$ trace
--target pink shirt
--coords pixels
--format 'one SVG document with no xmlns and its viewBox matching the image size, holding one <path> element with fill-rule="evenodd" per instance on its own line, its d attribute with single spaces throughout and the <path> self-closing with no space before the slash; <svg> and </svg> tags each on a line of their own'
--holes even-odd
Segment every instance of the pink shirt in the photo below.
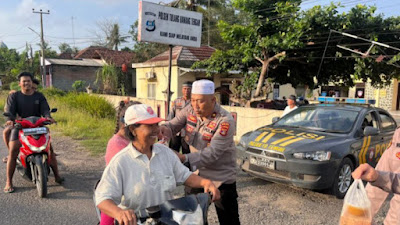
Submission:
<svg viewBox="0 0 400 225">
<path fill-rule="evenodd" d="M 390 147 L 386 149 L 375 168 L 377 170 L 396 173 L 400 173 L 400 129 L 396 129 Z M 389 194 L 389 193 L 377 187 L 367 184 L 366 189 L 367 195 L 371 202 L 371 211 L 373 216 L 378 212 L 382 205 L 385 201 Z M 395 194 L 390 201 L 390 207 L 386 215 L 384 223 L 386 225 L 400 225 L 400 194 Z"/>
<path fill-rule="evenodd" d="M 111 160 L 119 151 L 123 149 L 128 145 L 130 141 L 117 134 L 115 134 L 109 141 L 107 145 L 107 147 L 105 157 L 106 165 L 108 165 Z"/>
</svg>

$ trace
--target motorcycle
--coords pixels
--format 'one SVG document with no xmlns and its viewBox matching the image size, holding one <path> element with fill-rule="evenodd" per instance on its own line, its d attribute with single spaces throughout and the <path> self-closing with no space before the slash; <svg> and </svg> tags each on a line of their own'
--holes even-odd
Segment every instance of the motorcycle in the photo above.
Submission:
<svg viewBox="0 0 400 225">
<path fill-rule="evenodd" d="M 19 130 L 18 137 L 21 145 L 16 162 L 16 167 L 19 174 L 24 178 L 35 183 L 39 197 L 44 198 L 47 194 L 47 186 L 48 176 L 50 173 L 50 168 L 49 166 L 51 162 L 50 151 L 50 142 L 51 138 L 49 130 L 45 125 L 50 125 L 51 121 L 46 118 L 36 117 L 32 116 L 18 120 L 14 119 L 15 123 L 14 127 Z M 11 113 L 4 113 L 3 116 L 12 117 Z M 58 110 L 54 108 L 50 113 L 54 113 Z"/>
<path fill-rule="evenodd" d="M 211 198 L 210 194 L 206 193 L 201 193 L 194 195 L 190 195 L 183 197 L 167 201 L 159 205 L 154 206 L 139 210 L 135 213 L 137 220 L 137 225 L 201 225 L 208 224 L 207 222 L 208 208 L 211 203 Z M 99 221 L 101 217 L 100 211 L 96 206 L 96 211 Z M 118 223 L 115 219 L 114 225 L 118 225 Z M 98 183 L 96 183 L 95 188 L 96 188 Z M 95 196 L 92 197 L 95 199 Z"/>
<path fill-rule="evenodd" d="M 190 195 L 176 199 L 170 200 L 163 203 L 159 205 L 140 210 L 135 213 L 137 220 L 137 225 L 203 225 L 207 223 L 208 208 L 211 202 L 211 198 L 210 194 L 206 193 L 200 193 L 195 195 Z M 118 224 L 117 222 L 114 224 Z"/>
</svg>

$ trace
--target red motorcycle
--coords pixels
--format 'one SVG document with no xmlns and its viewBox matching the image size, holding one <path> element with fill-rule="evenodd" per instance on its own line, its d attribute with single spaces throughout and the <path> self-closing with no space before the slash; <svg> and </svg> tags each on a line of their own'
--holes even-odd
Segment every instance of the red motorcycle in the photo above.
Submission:
<svg viewBox="0 0 400 225">
<path fill-rule="evenodd" d="M 48 176 L 50 172 L 50 168 L 49 166 L 51 161 L 50 152 L 50 142 L 51 138 L 49 130 L 45 125 L 50 125 L 51 121 L 46 118 L 36 117 L 32 116 L 19 120 L 15 120 L 15 128 L 19 130 L 19 134 L 18 136 L 22 146 L 21 147 L 17 158 L 16 167 L 20 175 L 24 178 L 36 184 L 39 197 L 46 197 L 47 193 L 47 186 Z M 52 114 L 57 111 L 57 109 L 51 109 Z M 5 116 L 10 116 L 10 113 L 4 113 Z"/>
</svg>

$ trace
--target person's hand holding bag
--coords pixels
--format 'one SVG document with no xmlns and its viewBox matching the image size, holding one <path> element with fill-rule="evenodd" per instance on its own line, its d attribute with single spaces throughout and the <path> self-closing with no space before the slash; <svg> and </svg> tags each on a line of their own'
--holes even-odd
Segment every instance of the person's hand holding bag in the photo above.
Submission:
<svg viewBox="0 0 400 225">
<path fill-rule="evenodd" d="M 342 210 L 340 220 L 340 225 L 371 225 L 372 220 L 371 211 L 371 204 L 369 200 L 365 190 L 364 185 L 361 179 L 356 179 L 350 187 L 348 191 L 345 196 Z"/>
</svg>

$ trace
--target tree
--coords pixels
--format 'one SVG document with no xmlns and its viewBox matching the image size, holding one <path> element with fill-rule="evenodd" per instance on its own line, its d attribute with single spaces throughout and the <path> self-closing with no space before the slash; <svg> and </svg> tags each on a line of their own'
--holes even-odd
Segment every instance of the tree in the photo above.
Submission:
<svg viewBox="0 0 400 225">
<path fill-rule="evenodd" d="M 129 32 L 131 34 L 132 38 L 135 43 L 132 51 L 136 53 L 133 59 L 133 62 L 143 62 L 167 50 L 168 46 L 164 44 L 145 42 L 139 42 L 137 38 L 138 34 L 138 21 L 135 21 L 135 23 L 131 25 Z"/>
<path fill-rule="evenodd" d="M 359 5 L 352 9 L 347 13 L 338 13 L 338 5 L 333 4 L 324 7 L 316 6 L 306 11 L 300 11 L 299 5 L 302 1 L 296 0 L 285 1 L 245 0 L 234 0 L 233 5 L 247 18 L 232 25 L 222 20 L 218 24 L 223 40 L 232 45 L 232 49 L 224 51 L 216 51 L 209 60 L 196 64 L 197 67 L 207 67 L 209 74 L 216 72 L 222 73 L 231 70 L 242 70 L 245 76 L 245 82 L 237 88 L 242 92 L 234 101 L 243 103 L 243 99 L 250 102 L 265 98 L 271 82 L 276 82 L 281 84 L 290 83 L 295 87 L 299 85 L 306 85 L 312 88 L 319 85 L 333 82 L 349 86 L 354 85 L 354 79 L 371 80 L 373 85 L 377 85 L 388 82 L 399 73 L 393 67 L 381 62 L 377 62 L 376 57 L 364 57 L 344 51 L 336 47 L 339 42 L 357 46 L 361 41 L 345 37 L 341 35 L 331 35 L 330 29 L 342 31 L 355 31 L 367 39 L 387 41 L 392 41 L 399 38 L 386 32 L 399 31 L 399 20 L 393 18 L 383 19 L 382 15 L 374 15 L 376 8 Z M 384 52 L 379 47 L 374 47 L 370 53 Z M 329 35 L 331 36 L 326 53 L 325 48 Z M 361 43 L 360 50 L 370 47 Z M 323 59 L 320 71 L 320 64 L 325 51 L 327 59 Z M 246 79 L 256 80 L 257 84 L 250 82 Z M 252 94 L 248 95 L 254 87 L 256 91 Z M 314 79 L 318 74 L 317 83 L 314 83 Z M 256 72 L 258 79 L 253 79 Z M 266 76 L 270 82 L 265 83 Z M 386 73 L 383 77 L 380 72 Z M 387 55 L 397 53 L 392 52 Z"/>
<path fill-rule="evenodd" d="M 98 30 L 94 31 L 94 33 L 97 37 L 98 40 L 93 43 L 98 46 L 102 46 L 106 47 L 110 49 L 118 50 L 118 46 L 122 43 L 126 42 L 126 39 L 130 36 L 122 36 L 120 33 L 120 29 L 118 23 L 112 20 L 105 20 L 101 21 L 98 21 L 97 24 Z"/>
<path fill-rule="evenodd" d="M 61 53 L 74 53 L 74 51 L 69 44 L 65 43 L 61 43 L 58 47 Z"/>
<path fill-rule="evenodd" d="M 107 39 L 108 43 L 107 46 L 112 49 L 113 47 L 114 49 L 114 50 L 118 51 L 118 46 L 122 43 L 126 42 L 126 38 L 129 36 L 121 36 L 120 32 L 119 31 L 119 25 L 117 24 L 113 24 L 111 31 L 109 35 L 108 37 L 107 35 Z"/>
<path fill-rule="evenodd" d="M 99 84 L 100 88 L 104 94 L 113 94 L 126 95 L 126 89 L 125 85 L 126 81 L 126 77 L 121 71 L 119 68 L 112 64 L 108 65 L 107 64 L 97 71 L 96 75 L 96 79 L 95 84 Z"/>
<path fill-rule="evenodd" d="M 239 69 L 245 72 L 252 68 L 253 72 L 260 71 L 254 95 L 252 96 L 243 95 L 237 97 L 253 101 L 266 98 L 267 92 L 261 93 L 264 85 L 265 78 L 268 72 L 270 65 L 276 61 L 282 61 L 286 55 L 286 50 L 294 49 L 304 46 L 300 40 L 305 24 L 294 15 L 299 12 L 300 0 L 285 1 L 245 0 L 234 0 L 233 5 L 244 13 L 248 19 L 240 23 L 232 24 L 225 21 L 221 20 L 218 25 L 220 29 L 222 38 L 234 48 L 224 51 L 216 51 L 212 58 L 206 62 L 198 65 L 208 65 L 208 69 L 219 72 L 223 72 L 235 69 Z M 284 20 L 271 18 L 287 18 Z M 248 84 L 248 88 L 252 88 L 252 84 Z M 236 102 L 241 102 L 237 99 L 232 100 Z M 275 10 L 263 10 L 271 8 Z"/>
</svg>

